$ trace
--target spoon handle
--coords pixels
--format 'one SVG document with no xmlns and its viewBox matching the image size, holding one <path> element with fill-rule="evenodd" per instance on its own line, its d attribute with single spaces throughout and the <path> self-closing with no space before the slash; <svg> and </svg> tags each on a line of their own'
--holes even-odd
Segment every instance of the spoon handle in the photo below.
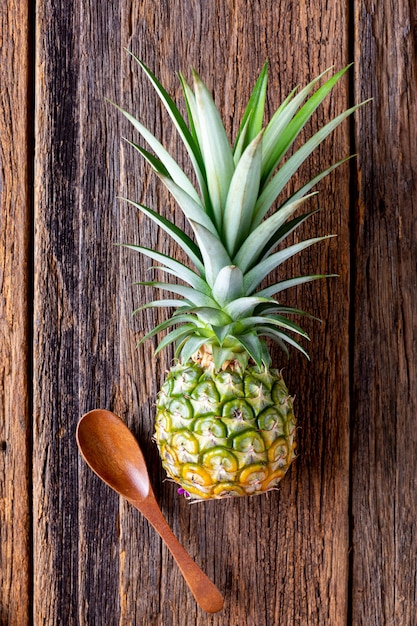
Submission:
<svg viewBox="0 0 417 626">
<path fill-rule="evenodd" d="M 151 504 L 151 506 L 146 506 L 146 501 L 141 501 L 140 503 L 130 500 L 131 504 L 137 508 L 146 518 L 158 533 L 170 551 L 178 566 L 196 601 L 203 610 L 209 613 L 216 613 L 222 609 L 224 601 L 220 592 L 214 584 L 193 560 L 188 553 L 180 543 L 172 531 L 161 511 Z"/>
</svg>

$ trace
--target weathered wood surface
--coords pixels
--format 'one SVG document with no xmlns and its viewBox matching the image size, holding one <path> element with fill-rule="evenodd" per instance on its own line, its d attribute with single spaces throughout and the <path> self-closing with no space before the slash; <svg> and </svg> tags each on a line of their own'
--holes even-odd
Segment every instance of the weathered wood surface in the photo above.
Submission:
<svg viewBox="0 0 417 626">
<path fill-rule="evenodd" d="M 30 48 L 27 13 L 13 0 L 2 11 L 1 255 L 1 272 L 0 393 L 1 484 L 0 622 L 12 625 L 39 624 L 254 625 L 414 625 L 416 618 L 417 499 L 414 492 L 416 461 L 416 285 L 416 129 L 408 120 L 416 117 L 416 17 L 413 2 L 307 3 L 275 2 L 188 2 L 141 2 L 36 0 L 36 24 L 29 22 L 37 58 Z M 255 77 L 266 57 L 270 60 L 269 113 L 296 83 L 304 83 L 332 64 L 340 68 L 355 56 L 355 69 L 324 104 L 310 126 L 310 131 L 352 102 L 374 96 L 374 101 L 338 130 L 305 167 L 305 175 L 356 150 L 360 157 L 319 184 L 321 211 L 309 228 L 318 233 L 338 233 L 338 238 L 302 257 L 303 269 L 338 272 L 341 278 L 287 294 L 325 321 L 312 327 L 311 364 L 293 354 L 288 365 L 276 351 L 276 363 L 286 367 L 286 380 L 295 399 L 299 421 L 299 458 L 277 492 L 265 497 L 192 505 L 177 497 L 174 485 L 165 482 L 151 437 L 155 397 L 171 358 L 169 351 L 154 360 L 152 341 L 136 349 L 136 341 L 152 322 L 149 311 L 132 318 L 131 313 L 148 293 L 132 283 L 147 276 L 147 262 L 113 243 L 140 242 L 176 256 L 179 251 L 116 196 L 127 196 L 170 213 L 176 208 L 130 148 L 119 139 L 132 133 L 105 97 L 136 113 L 176 155 L 179 143 L 152 90 L 123 47 L 142 58 L 175 96 L 181 95 L 175 72 L 195 66 L 210 87 L 233 136 Z M 226 596 L 224 612 L 211 618 L 198 609 L 171 557 L 146 521 L 99 482 L 79 458 L 73 433 L 81 413 L 98 406 L 114 409 L 126 420 L 143 445 L 157 498 L 176 535 Z M 28 72 L 35 72 L 34 99 L 28 86 Z M 33 212 L 29 187 L 33 167 Z"/>
<path fill-rule="evenodd" d="M 354 343 L 352 378 L 352 575 L 352 622 L 359 625 L 417 624 L 417 497 L 416 486 L 417 464 L 417 310 L 417 129 L 413 120 L 417 119 L 417 6 L 412 0 L 398 3 L 372 2 L 358 3 L 355 16 L 357 49 L 356 54 L 355 97 L 374 96 L 373 106 L 363 109 L 355 129 L 356 149 L 358 153 L 357 190 L 358 196 L 354 225 L 353 331 Z"/>
<path fill-rule="evenodd" d="M 29 617 L 30 595 L 30 452 L 31 426 L 29 420 L 29 405 L 31 396 L 29 372 L 30 275 L 31 195 L 30 191 L 32 134 L 29 129 L 31 120 L 31 94 L 28 63 L 30 44 L 27 8 L 24 3 L 11 0 L 0 7 L 0 66 L 1 70 L 0 97 L 0 591 L 0 624 L 26 625 Z"/>
</svg>

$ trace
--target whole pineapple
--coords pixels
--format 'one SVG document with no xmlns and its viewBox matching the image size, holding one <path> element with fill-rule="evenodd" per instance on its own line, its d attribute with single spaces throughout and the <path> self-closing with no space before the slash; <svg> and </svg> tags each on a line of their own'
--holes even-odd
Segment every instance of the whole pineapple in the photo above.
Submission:
<svg viewBox="0 0 417 626">
<path fill-rule="evenodd" d="M 197 73 L 193 71 L 193 87 L 180 75 L 187 111 L 188 125 L 169 95 L 148 68 L 136 59 L 150 80 L 171 118 L 191 159 L 198 184 L 198 190 L 158 140 L 138 121 L 127 112 L 123 112 L 151 149 L 152 154 L 138 145 L 132 144 L 148 162 L 176 200 L 191 226 L 193 238 L 153 210 L 137 203 L 132 203 L 175 240 L 189 258 L 189 265 L 142 246 L 127 246 L 155 260 L 160 270 L 174 279 L 170 282 L 140 282 L 170 293 L 178 297 L 148 302 L 145 307 L 175 307 L 173 315 L 146 334 L 142 341 L 170 328 L 155 353 L 174 342 L 176 359 L 158 396 L 155 437 L 166 474 L 180 485 L 179 491 L 191 500 L 260 494 L 276 487 L 295 457 L 295 420 L 292 401 L 280 372 L 271 368 L 271 359 L 265 340 L 272 339 L 288 354 L 287 344 L 307 354 L 293 335 L 308 338 L 301 327 L 288 317 L 304 313 L 280 304 L 274 297 L 285 289 L 324 277 L 320 275 L 299 276 L 261 287 L 265 278 L 283 262 L 326 237 L 313 238 L 285 246 L 285 240 L 312 212 L 294 216 L 308 197 L 312 187 L 343 161 L 336 163 L 305 184 L 279 206 L 270 210 L 290 179 L 309 155 L 356 107 L 347 110 L 328 123 L 289 156 L 288 151 L 309 118 L 347 69 L 343 69 L 318 86 L 323 74 L 300 90 L 293 90 L 277 110 L 264 129 L 263 124 L 267 79 L 267 64 L 262 68 L 246 108 L 233 148 L 229 142 L 219 113 L 209 92 Z"/>
</svg>

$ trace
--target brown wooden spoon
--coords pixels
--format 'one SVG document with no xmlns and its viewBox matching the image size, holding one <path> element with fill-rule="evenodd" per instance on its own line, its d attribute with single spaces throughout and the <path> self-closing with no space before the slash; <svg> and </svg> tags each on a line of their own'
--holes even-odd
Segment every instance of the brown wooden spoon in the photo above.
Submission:
<svg viewBox="0 0 417 626">
<path fill-rule="evenodd" d="M 85 414 L 78 423 L 76 436 L 79 449 L 84 459 L 93 471 L 107 484 L 119 494 L 124 497 L 145 516 L 159 534 L 171 552 L 197 602 L 202 609 L 210 613 L 216 613 L 223 608 L 223 598 L 217 588 L 195 563 L 176 538 L 165 519 L 158 505 L 152 490 L 145 461 L 137 441 L 131 432 L 121 419 L 112 412 L 102 409 L 96 409 Z"/>
</svg>

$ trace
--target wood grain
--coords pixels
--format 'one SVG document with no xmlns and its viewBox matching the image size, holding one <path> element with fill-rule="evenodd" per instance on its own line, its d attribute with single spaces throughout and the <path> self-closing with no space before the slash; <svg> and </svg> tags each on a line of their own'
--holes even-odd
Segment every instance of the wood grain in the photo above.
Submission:
<svg viewBox="0 0 417 626">
<path fill-rule="evenodd" d="M 415 362 L 417 329 L 416 134 L 417 83 L 416 8 L 412 0 L 347 2 L 204 1 L 160 0 L 36 1 L 36 24 L 30 23 L 27 6 L 10 0 L 0 9 L 1 28 L 0 157 L 0 623 L 9 626 L 104 625 L 196 626 L 306 626 L 414 626 L 416 613 L 417 500 L 414 487 L 417 455 Z M 375 99 L 335 132 L 304 166 L 295 185 L 348 153 L 357 152 L 359 158 L 322 181 L 310 208 L 323 208 L 305 227 L 304 235 L 338 234 L 337 240 L 312 248 L 286 266 L 288 273 L 337 272 L 341 277 L 288 292 L 287 301 L 320 317 L 324 323 L 309 322 L 311 364 L 294 353 L 288 363 L 276 349 L 272 355 L 294 396 L 299 423 L 299 457 L 277 492 L 257 498 L 189 505 L 165 479 L 152 437 L 155 397 L 173 358 L 169 349 L 154 359 L 155 339 L 137 347 L 138 338 L 164 317 L 164 311 L 130 313 L 152 295 L 149 288 L 134 283 L 149 278 L 151 263 L 114 243 L 140 243 L 181 258 L 178 248 L 118 196 L 141 201 L 184 224 L 178 209 L 123 137 L 138 140 L 108 99 L 135 113 L 190 172 L 178 138 L 151 87 L 124 48 L 143 59 L 179 103 L 180 88 L 176 73 L 195 67 L 213 92 L 231 137 L 235 134 L 254 81 L 266 57 L 270 62 L 268 117 L 295 84 L 304 84 L 331 65 L 341 68 L 355 57 L 355 66 L 309 123 L 305 137 L 348 105 L 371 96 Z M 177 537 L 226 597 L 223 612 L 208 618 L 196 605 L 171 556 L 149 524 L 97 479 L 79 458 L 74 434 L 80 415 L 97 406 L 119 413 L 141 441 L 158 503 Z M 35 75 L 34 95 L 29 78 Z"/>
<path fill-rule="evenodd" d="M 68 624 L 100 622 L 113 625 L 117 621 L 118 599 L 115 589 L 117 578 L 118 504 L 81 463 L 75 443 L 75 428 L 81 413 L 96 406 L 111 406 L 118 389 L 118 319 L 116 315 L 118 286 L 117 253 L 113 245 L 113 231 L 118 225 L 111 212 L 116 196 L 113 185 L 117 163 L 112 154 L 115 133 L 106 129 L 105 96 L 115 96 L 106 89 L 115 79 L 110 76 L 115 60 L 99 49 L 103 42 L 112 41 L 116 48 L 117 14 L 107 2 L 97 7 L 100 24 L 92 23 L 85 3 L 39 2 L 37 10 L 37 69 L 35 230 L 34 447 L 34 611 L 36 624 L 52 624 L 61 619 Z"/>
<path fill-rule="evenodd" d="M 416 516 L 417 499 L 415 485 L 417 449 L 416 421 L 417 409 L 417 371 L 416 364 L 417 320 L 415 311 L 417 279 L 417 174 L 415 166 L 417 157 L 417 131 L 413 121 L 417 115 L 416 3 L 403 1 L 397 4 L 362 2 L 356 6 L 356 98 L 373 97 L 373 103 L 361 111 L 355 133 L 358 154 L 358 195 L 355 222 L 356 259 L 354 311 L 355 315 L 354 352 L 352 462 L 353 541 L 352 618 L 356 625 L 392 624 L 397 626 L 416 623 L 417 607 L 416 564 L 417 551 Z"/>
<path fill-rule="evenodd" d="M 29 48 L 30 44 L 27 5 L 9 0 L 0 8 L 0 31 L 2 35 L 0 50 L 0 307 L 0 624 L 12 626 L 24 626 L 28 624 L 30 609 L 30 471 L 29 380 L 30 342 L 29 324 L 31 204 L 29 153 L 31 149 L 29 127 L 31 100 L 29 81 Z"/>
</svg>

